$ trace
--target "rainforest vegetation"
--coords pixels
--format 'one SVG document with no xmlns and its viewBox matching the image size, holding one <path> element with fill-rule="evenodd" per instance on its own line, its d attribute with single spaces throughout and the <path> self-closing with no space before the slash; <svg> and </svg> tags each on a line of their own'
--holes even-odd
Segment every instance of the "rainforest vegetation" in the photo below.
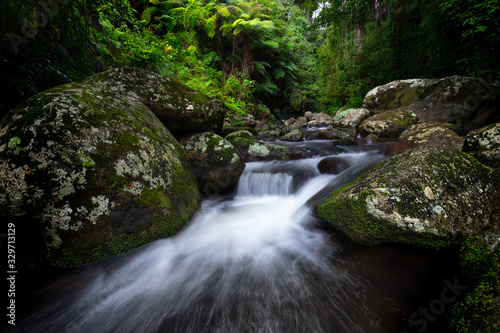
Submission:
<svg viewBox="0 0 500 333">
<path fill-rule="evenodd" d="M 0 51 L 0 89 L 2 96 L 0 103 L 0 116 L 25 99 L 48 88 L 67 82 L 80 80 L 89 75 L 109 68 L 132 66 L 154 70 L 163 75 L 173 77 L 195 89 L 224 101 L 231 115 L 251 114 L 259 118 L 281 117 L 306 111 L 335 113 L 342 106 L 360 106 L 367 90 L 395 79 L 423 77 L 438 77 L 455 74 L 481 76 L 494 82 L 500 70 L 499 56 L 500 34 L 500 0 L 332 0 L 325 2 L 314 0 L 30 0 L 7 0 L 0 3 L 0 29 L 2 40 Z"/>
</svg>

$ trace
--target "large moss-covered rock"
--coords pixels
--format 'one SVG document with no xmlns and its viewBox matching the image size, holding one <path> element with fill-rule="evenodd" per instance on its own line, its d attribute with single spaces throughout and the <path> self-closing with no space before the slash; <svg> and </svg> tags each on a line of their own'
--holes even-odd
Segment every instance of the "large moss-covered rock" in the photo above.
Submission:
<svg viewBox="0 0 500 333">
<path fill-rule="evenodd" d="M 359 127 L 359 131 L 362 135 L 366 136 L 370 134 L 374 134 L 381 138 L 384 137 L 399 137 L 402 133 L 405 130 L 412 125 L 417 123 L 419 118 L 412 110 L 392 110 L 377 114 L 363 121 Z"/>
<path fill-rule="evenodd" d="M 275 145 L 240 137 L 226 137 L 240 152 L 246 162 L 280 160 L 291 160 L 305 158 L 314 156 L 315 152 L 305 148 L 299 147 Z"/>
<path fill-rule="evenodd" d="M 337 112 L 333 119 L 333 127 L 351 127 L 356 128 L 362 121 L 370 116 L 369 110 L 365 108 L 351 108 Z"/>
<path fill-rule="evenodd" d="M 495 214 L 498 210 L 500 197 L 498 179 L 493 171 L 479 163 L 476 159 L 460 151 L 447 152 L 434 148 L 418 148 L 381 162 L 358 178 L 335 192 L 316 206 L 316 215 L 331 224 L 340 232 L 355 242 L 368 245 L 384 243 L 400 243 L 418 245 L 431 248 L 442 248 L 458 241 L 463 237 L 482 233 L 488 230 L 497 230 L 500 226 Z"/>
<path fill-rule="evenodd" d="M 500 167 L 500 123 L 496 123 L 474 131 L 470 132 L 466 137 L 463 150 L 470 153 L 483 163 L 493 167 Z"/>
<path fill-rule="evenodd" d="M 491 85 L 481 79 L 457 76 L 450 76 L 438 80 L 426 79 L 397 80 L 375 88 L 366 94 L 363 106 L 376 113 L 394 109 L 401 109 L 412 110 L 419 118 L 421 122 L 442 121 L 456 124 L 456 131 L 463 131 L 468 122 L 479 121 L 476 117 L 487 110 L 488 99 L 484 98 L 491 90 Z"/>
<path fill-rule="evenodd" d="M 443 122 L 431 122 L 429 123 L 419 123 L 411 126 L 400 135 L 399 140 L 395 143 L 387 150 L 386 155 L 391 156 L 397 155 L 418 147 L 423 146 L 430 147 L 428 146 L 436 147 L 443 150 L 462 150 L 464 139 L 449 128 L 450 124 Z"/>
<path fill-rule="evenodd" d="M 181 140 L 180 143 L 184 150 L 187 158 L 192 167 L 198 182 L 201 192 L 209 197 L 221 193 L 231 192 L 235 187 L 242 172 L 245 167 L 245 162 L 238 150 L 228 141 L 216 134 L 211 132 L 204 132 L 187 137 Z"/>
<path fill-rule="evenodd" d="M 221 133 L 226 109 L 225 105 L 220 101 L 207 96 L 188 87 L 174 80 L 150 71 L 136 68 L 117 68 L 96 74 L 86 79 L 84 83 L 109 90 L 114 93 L 118 93 L 138 100 L 146 105 L 174 135 L 210 131 Z"/>
<path fill-rule="evenodd" d="M 179 144 L 165 127 L 145 105 L 136 100 L 86 85 L 68 84 L 38 94 L 7 114 L 0 122 L 0 216 L 3 223 L 14 222 L 19 242 L 16 253 L 19 265 L 36 266 L 52 265 L 63 266 L 84 263 L 128 250 L 156 239 L 172 235 L 181 229 L 199 207 L 200 196 L 194 175 Z"/>
<path fill-rule="evenodd" d="M 420 101 L 428 95 L 429 86 L 436 81 L 434 80 L 420 79 L 409 79 L 407 80 L 396 80 L 381 86 L 378 86 L 368 92 L 365 97 L 363 103 L 363 107 L 372 110 L 388 110 L 410 105 Z"/>
</svg>

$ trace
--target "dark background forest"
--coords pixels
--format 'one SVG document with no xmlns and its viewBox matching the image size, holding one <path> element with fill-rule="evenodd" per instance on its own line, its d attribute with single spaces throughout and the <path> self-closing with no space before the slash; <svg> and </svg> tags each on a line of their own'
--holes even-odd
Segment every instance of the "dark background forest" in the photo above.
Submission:
<svg viewBox="0 0 500 333">
<path fill-rule="evenodd" d="M 80 80 L 94 73 L 115 67 L 141 67 L 174 78 L 195 89 L 224 101 L 230 115 L 253 115 L 258 118 L 279 118 L 308 111 L 334 113 L 342 106 L 356 107 L 361 105 L 365 94 L 374 87 L 396 79 L 441 77 L 449 75 L 462 75 L 482 77 L 495 87 L 500 71 L 499 55 L 500 37 L 500 2 L 496 0 L 332 0 L 322 3 L 315 0 L 107 0 L 7 0 L 0 3 L 0 30 L 2 37 L 0 53 L 1 68 L 0 87 L 0 116 L 34 94 L 60 84 Z"/>
</svg>

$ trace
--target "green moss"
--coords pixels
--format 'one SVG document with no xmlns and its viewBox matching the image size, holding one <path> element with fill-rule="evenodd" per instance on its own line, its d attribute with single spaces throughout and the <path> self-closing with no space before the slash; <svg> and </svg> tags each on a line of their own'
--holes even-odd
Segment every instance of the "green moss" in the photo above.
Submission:
<svg viewBox="0 0 500 333">
<path fill-rule="evenodd" d="M 475 237 L 467 240 L 462 246 L 460 256 L 460 263 L 464 272 L 469 280 L 469 284 L 472 288 L 462 300 L 453 307 L 450 317 L 450 325 L 453 332 L 464 333 L 478 332 L 495 333 L 500 331 L 500 248 L 497 248 L 493 253 L 481 238 Z"/>
</svg>

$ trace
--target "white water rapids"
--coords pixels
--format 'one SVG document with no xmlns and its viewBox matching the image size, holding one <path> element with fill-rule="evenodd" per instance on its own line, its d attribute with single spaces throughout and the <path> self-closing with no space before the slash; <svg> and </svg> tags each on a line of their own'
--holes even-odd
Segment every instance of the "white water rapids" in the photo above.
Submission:
<svg viewBox="0 0 500 333">
<path fill-rule="evenodd" d="M 51 294 L 51 300 L 41 304 L 35 312 L 17 325 L 13 332 L 63 332 L 67 333 L 130 332 L 285 332 L 383 332 L 364 294 L 365 285 L 359 277 L 344 270 L 336 264 L 336 250 L 340 245 L 331 240 L 327 233 L 314 227 L 315 221 L 307 202 L 328 185 L 346 183 L 344 173 L 353 172 L 382 159 L 378 154 L 362 152 L 341 155 L 352 162 L 353 167 L 339 175 L 320 175 L 316 168 L 319 158 L 288 162 L 249 162 L 239 182 L 235 198 L 217 198 L 204 201 L 201 209 L 184 230 L 174 237 L 157 241 L 132 252 L 90 267 L 58 280 L 43 291 L 43 295 Z"/>
</svg>

